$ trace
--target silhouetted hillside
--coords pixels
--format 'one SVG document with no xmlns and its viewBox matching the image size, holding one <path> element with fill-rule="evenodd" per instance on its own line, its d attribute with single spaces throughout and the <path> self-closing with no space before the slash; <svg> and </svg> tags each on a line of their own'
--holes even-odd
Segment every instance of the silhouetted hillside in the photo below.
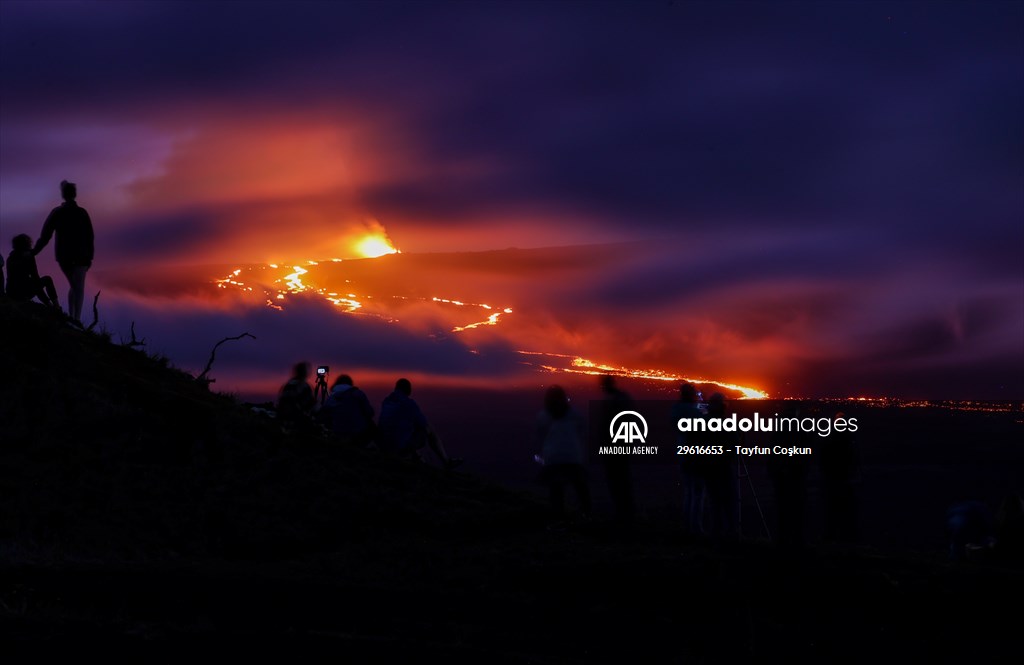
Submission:
<svg viewBox="0 0 1024 665">
<path fill-rule="evenodd" d="M 547 532 L 535 500 L 470 478 L 293 435 L 224 396 L 209 393 L 191 377 L 139 352 L 74 328 L 43 308 L 0 301 L 0 432 L 0 640 L 88 641 L 172 639 L 178 645 L 195 638 L 219 640 L 237 656 L 315 655 L 359 662 L 531 663 L 794 662 L 1016 662 L 1019 617 L 996 599 L 1017 599 L 1024 591 L 1021 571 L 948 563 L 942 556 L 898 555 L 838 548 L 784 556 L 764 542 L 722 546 L 684 540 L 676 523 L 645 522 L 626 535 L 598 522 Z M 184 654 L 162 649 L 150 662 L 181 662 Z"/>
<path fill-rule="evenodd" d="M 524 521 L 523 516 L 535 510 L 532 502 L 461 475 L 454 475 L 335 444 L 316 436 L 286 435 L 274 421 L 253 413 L 230 398 L 206 390 L 189 375 L 145 354 L 99 335 L 75 329 L 43 306 L 0 303 L 0 370 L 5 378 L 0 400 L 3 439 L 0 468 L 0 537 L 17 550 L 55 552 L 60 556 L 162 557 L 171 554 L 212 555 L 258 559 L 314 551 L 389 529 L 433 533 L 448 529 L 471 530 Z"/>
</svg>

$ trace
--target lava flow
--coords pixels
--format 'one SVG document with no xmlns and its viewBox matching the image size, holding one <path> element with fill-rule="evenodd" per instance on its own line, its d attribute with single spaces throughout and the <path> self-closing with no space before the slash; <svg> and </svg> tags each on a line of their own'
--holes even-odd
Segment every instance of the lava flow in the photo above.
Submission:
<svg viewBox="0 0 1024 665">
<path fill-rule="evenodd" d="M 417 290 L 429 288 L 426 279 L 417 279 L 406 288 L 405 282 L 388 281 L 387 270 L 366 272 L 366 263 L 353 263 L 353 268 L 322 266 L 319 261 L 308 260 L 300 263 L 252 265 L 234 269 L 226 277 L 214 281 L 217 287 L 257 295 L 257 290 L 261 291 L 264 306 L 283 312 L 290 297 L 319 297 L 337 307 L 340 313 L 374 317 L 394 324 L 411 312 L 424 313 L 421 304 L 419 310 L 408 308 L 416 303 L 429 304 L 447 311 L 442 314 L 426 314 L 429 321 L 439 317 L 450 326 L 449 332 L 456 334 L 500 325 L 513 312 L 513 308 L 438 296 L 427 297 L 418 294 Z M 521 355 L 546 359 L 535 363 L 523 362 L 542 372 L 593 375 L 609 374 L 643 380 L 710 384 L 740 393 L 744 399 L 763 399 L 768 396 L 766 392 L 750 387 L 722 381 L 690 377 L 657 369 L 638 369 L 595 362 L 579 356 L 535 351 L 518 351 Z M 363 237 L 351 246 L 366 260 L 400 253 L 384 232 Z M 479 311 L 481 316 L 460 320 L 458 310 Z M 367 285 L 365 291 L 352 283 L 359 274 Z M 343 258 L 330 259 L 331 264 L 348 263 Z"/>
<path fill-rule="evenodd" d="M 743 399 L 767 399 L 768 393 L 754 388 L 710 379 L 691 377 L 654 369 L 643 370 L 606 364 L 599 364 L 587 359 L 577 356 L 530 351 L 517 351 L 522 355 L 571 360 L 568 367 L 558 367 L 548 364 L 539 364 L 539 368 L 547 372 L 589 375 L 610 375 L 647 380 L 708 384 L 739 392 Z"/>
</svg>

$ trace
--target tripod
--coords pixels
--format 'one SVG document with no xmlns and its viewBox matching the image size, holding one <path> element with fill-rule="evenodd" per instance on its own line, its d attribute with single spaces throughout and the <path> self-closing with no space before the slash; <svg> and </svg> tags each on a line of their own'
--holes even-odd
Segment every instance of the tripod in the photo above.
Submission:
<svg viewBox="0 0 1024 665">
<path fill-rule="evenodd" d="M 323 406 L 328 394 L 328 390 L 326 378 L 326 373 L 322 374 L 318 373 L 316 379 L 314 390 L 314 398 L 319 401 L 320 406 Z"/>
</svg>

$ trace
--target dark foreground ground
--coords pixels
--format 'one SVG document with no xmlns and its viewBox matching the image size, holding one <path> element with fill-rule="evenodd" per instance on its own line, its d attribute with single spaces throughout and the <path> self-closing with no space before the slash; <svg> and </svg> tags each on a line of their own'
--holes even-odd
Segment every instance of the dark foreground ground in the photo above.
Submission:
<svg viewBox="0 0 1024 665">
<path fill-rule="evenodd" d="M 331 552 L 279 561 L 106 562 L 6 564 L 2 574 L 4 639 L 145 642 L 171 640 L 175 645 L 212 640 L 246 653 L 270 653 L 265 649 L 323 648 L 340 657 L 490 662 L 583 663 L 740 661 L 981 662 L 1013 661 L 1020 647 L 1020 614 L 1014 607 L 1024 589 L 1020 572 L 868 554 L 817 553 L 798 560 L 783 560 L 756 546 L 722 552 L 682 545 L 663 534 L 649 533 L 630 544 L 610 543 L 586 534 L 465 537 L 412 542 L 403 538 L 337 548 Z M 180 652 L 164 654 L 173 661 Z"/>
<path fill-rule="evenodd" d="M 825 548 L 785 556 L 761 541 L 725 547 L 683 541 L 673 520 L 653 514 L 630 535 L 617 534 L 602 519 L 554 533 L 543 528 L 543 507 L 532 493 L 501 488 L 472 476 L 389 460 L 371 452 L 338 448 L 316 438 L 286 433 L 153 358 L 77 331 L 38 310 L 0 302 L 0 373 L 6 377 L 0 397 L 0 639 L 16 647 L 103 649 L 114 643 L 148 649 L 146 662 L 174 662 L 220 652 L 236 657 L 465 663 L 798 662 L 1015 662 L 1019 659 L 1020 600 L 1024 595 L 1024 573 L 1018 568 L 979 563 L 949 564 L 941 552 L 905 555 L 889 550 Z M 197 651 L 196 645 L 213 641 L 219 651 Z"/>
</svg>

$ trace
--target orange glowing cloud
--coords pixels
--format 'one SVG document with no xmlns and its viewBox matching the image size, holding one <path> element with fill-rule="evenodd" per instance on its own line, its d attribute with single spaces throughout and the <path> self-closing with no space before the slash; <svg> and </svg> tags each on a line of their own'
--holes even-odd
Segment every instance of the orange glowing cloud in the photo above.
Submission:
<svg viewBox="0 0 1024 665">
<path fill-rule="evenodd" d="M 587 242 L 614 239 L 572 211 L 512 206 L 475 199 L 456 213 L 444 208 L 451 203 L 418 200 L 424 182 L 441 181 L 461 198 L 477 189 L 473 184 L 502 168 L 486 159 L 436 160 L 393 112 L 363 109 L 329 114 L 313 111 L 306 114 L 265 112 L 251 117 L 232 110 L 206 109 L 181 112 L 181 120 L 159 128 L 166 140 L 157 164 L 151 165 L 118 193 L 116 209 L 103 210 L 107 241 L 124 236 L 109 254 L 121 261 L 164 259 L 177 263 L 289 262 L 299 257 L 339 258 L 380 256 L 400 250 L 417 252 L 575 244 L 585 237 Z"/>
</svg>

